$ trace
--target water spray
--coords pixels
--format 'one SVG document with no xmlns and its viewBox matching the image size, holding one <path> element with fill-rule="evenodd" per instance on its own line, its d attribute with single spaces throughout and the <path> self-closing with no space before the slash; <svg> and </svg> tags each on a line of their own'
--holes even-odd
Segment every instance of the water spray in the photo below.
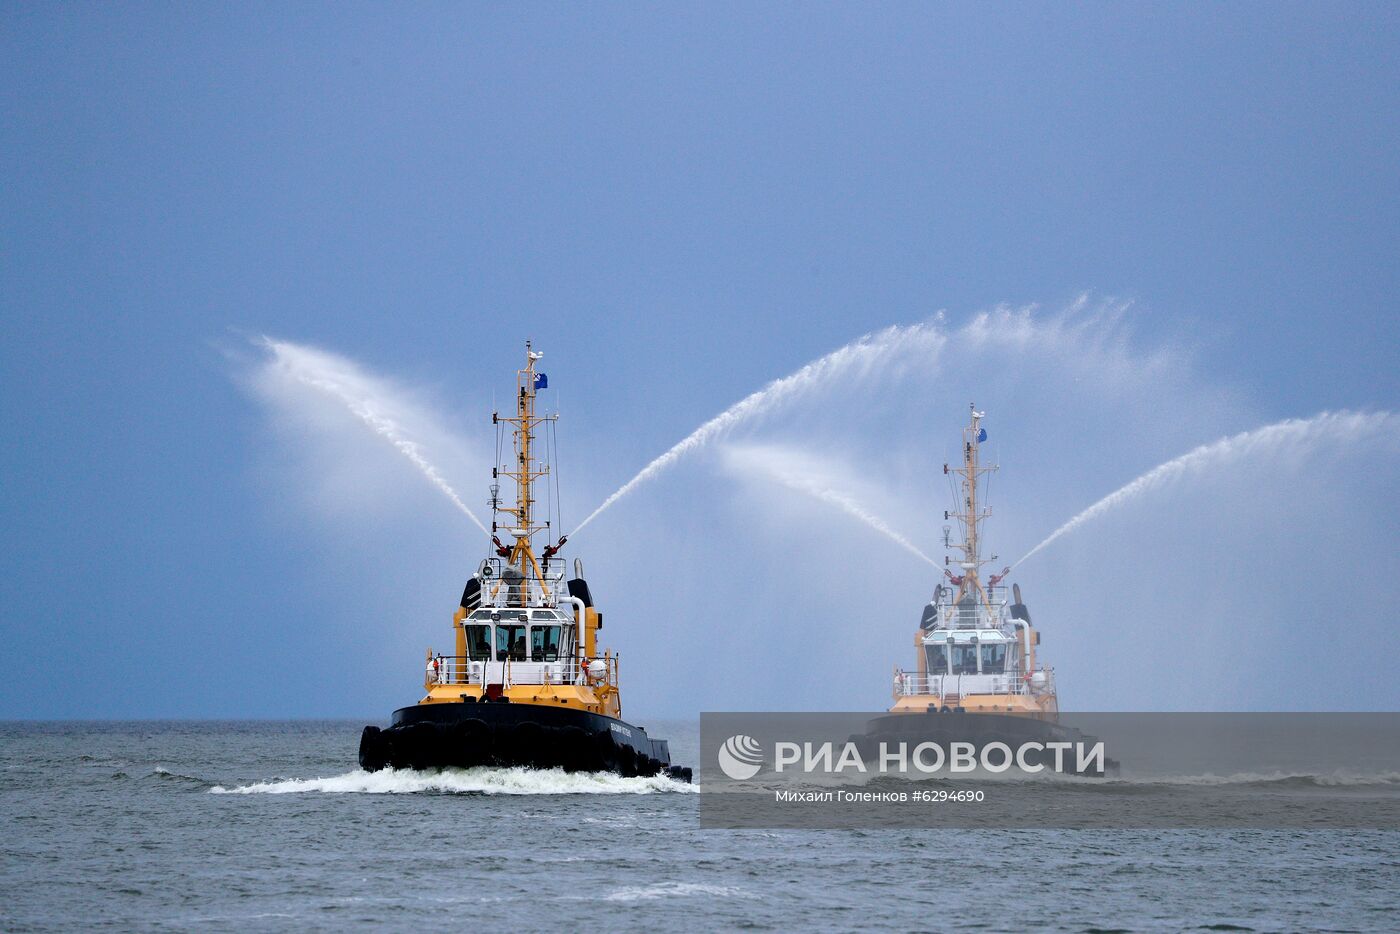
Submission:
<svg viewBox="0 0 1400 934">
<path fill-rule="evenodd" d="M 1066 522 L 1011 566 L 1018 566 L 1063 536 L 1092 520 L 1138 498 L 1159 487 L 1223 461 L 1252 454 L 1278 453 L 1288 443 L 1312 445 L 1324 440 L 1353 441 L 1366 436 L 1383 433 L 1400 434 L 1400 419 L 1392 413 L 1356 413 L 1343 412 L 1324 412 L 1309 419 L 1288 419 L 1260 428 L 1230 436 L 1196 448 L 1156 467 L 1098 501 Z"/>
<path fill-rule="evenodd" d="M 799 492 L 836 507 L 847 515 L 858 520 L 926 563 L 941 570 L 941 566 L 904 536 L 893 529 L 882 519 L 871 512 L 848 492 L 838 489 L 829 482 L 781 461 L 791 461 L 779 452 L 746 447 L 728 449 L 728 457 L 745 470 L 757 471 L 786 488 Z"/>
<path fill-rule="evenodd" d="M 638 486 L 665 470 L 681 458 L 705 446 L 742 422 L 762 416 L 781 403 L 816 388 L 834 377 L 867 371 L 885 356 L 897 352 L 919 352 L 936 353 L 947 339 L 936 321 L 908 326 L 893 326 L 863 336 L 807 364 L 790 375 L 777 379 L 741 400 L 703 424 L 654 460 L 607 498 L 570 533 L 571 538 L 607 509 Z"/>
<path fill-rule="evenodd" d="M 436 468 L 422 454 L 418 444 L 404 436 L 400 427 L 391 419 L 376 412 L 371 401 L 361 398 L 350 392 L 338 381 L 325 375 L 315 376 L 291 365 L 287 359 L 295 346 L 264 337 L 260 341 L 298 382 L 334 398 L 404 456 L 441 492 L 483 532 L 489 531 Z"/>
</svg>

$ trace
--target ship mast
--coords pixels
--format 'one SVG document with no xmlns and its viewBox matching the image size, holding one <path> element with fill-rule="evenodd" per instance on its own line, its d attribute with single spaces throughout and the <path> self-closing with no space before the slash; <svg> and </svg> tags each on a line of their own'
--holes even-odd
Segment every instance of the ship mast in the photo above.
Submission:
<svg viewBox="0 0 1400 934">
<path fill-rule="evenodd" d="M 493 470 L 493 477 L 504 476 L 515 479 L 517 495 L 515 508 L 501 506 L 499 499 L 499 486 L 493 479 L 491 501 L 493 512 L 509 516 L 511 525 L 506 530 L 515 540 L 509 547 L 500 543 L 498 526 L 493 514 L 492 533 L 498 554 L 507 559 L 507 565 L 516 569 L 523 579 L 524 585 L 521 589 L 522 603 L 527 603 L 531 580 L 544 584 L 543 569 L 533 550 L 532 535 L 549 528 L 549 521 L 537 525 L 533 516 L 534 509 L 533 482 L 551 473 L 551 467 L 547 462 L 536 468 L 534 446 L 536 426 L 557 420 L 557 415 L 537 415 L 535 411 L 536 394 L 543 383 L 543 374 L 536 374 L 535 364 L 544 354 L 532 350 L 531 342 L 526 340 L 526 366 L 517 372 L 517 407 L 515 416 L 504 416 L 493 412 L 493 423 L 513 426 L 514 461 L 509 469 L 498 466 Z M 545 558 L 550 557 L 559 546 L 545 548 Z"/>
<path fill-rule="evenodd" d="M 963 534 L 963 541 L 950 542 L 950 530 L 945 526 L 945 547 L 961 551 L 960 574 L 944 571 L 958 589 L 953 602 L 960 603 L 968 596 L 980 597 L 980 601 L 990 610 L 990 599 L 980 580 L 980 567 L 997 558 L 982 559 L 980 553 L 980 539 L 981 523 L 991 515 L 991 508 L 980 504 L 978 497 L 978 482 L 980 477 L 998 469 L 996 465 L 982 465 L 979 458 L 980 444 L 986 437 L 986 433 L 979 423 L 986 413 L 978 412 L 973 403 L 970 407 L 970 423 L 963 431 L 962 461 L 959 466 L 944 465 L 944 473 L 959 476 L 960 497 L 958 511 L 945 512 L 945 519 L 956 518 Z"/>
</svg>

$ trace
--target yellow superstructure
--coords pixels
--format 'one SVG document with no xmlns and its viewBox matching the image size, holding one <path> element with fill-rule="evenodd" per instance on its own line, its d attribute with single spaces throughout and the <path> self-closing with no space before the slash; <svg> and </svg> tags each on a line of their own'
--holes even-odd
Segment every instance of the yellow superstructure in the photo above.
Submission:
<svg viewBox="0 0 1400 934">
<path fill-rule="evenodd" d="M 571 680 L 555 683 L 547 671 L 537 683 L 520 684 L 510 681 L 510 658 L 506 659 L 500 691 L 492 694 L 493 698 L 506 697 L 511 703 L 529 703 L 573 707 L 614 717 L 622 716 L 617 674 L 617 659 L 606 651 L 600 656 L 595 656 L 596 632 L 600 625 L 601 613 L 588 606 L 583 613 L 584 657 L 604 664 L 603 676 L 596 678 L 588 673 L 586 663 L 580 676 L 576 671 Z M 478 702 L 487 694 L 487 686 L 467 679 L 468 669 L 459 668 L 458 661 L 469 663 L 466 645 L 466 629 L 467 611 L 460 607 L 452 620 L 456 635 L 456 654 L 450 658 L 442 658 L 439 670 L 433 671 L 434 652 L 428 648 L 425 678 L 426 694 L 418 704 Z"/>
</svg>

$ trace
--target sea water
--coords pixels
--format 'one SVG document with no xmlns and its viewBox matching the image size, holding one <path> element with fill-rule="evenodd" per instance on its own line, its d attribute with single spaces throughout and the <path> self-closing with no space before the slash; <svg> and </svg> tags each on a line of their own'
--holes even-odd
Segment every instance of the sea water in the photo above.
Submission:
<svg viewBox="0 0 1400 934">
<path fill-rule="evenodd" d="M 1055 831 L 1051 830 L 701 831 L 695 789 L 666 780 L 487 769 L 365 774 L 354 766 L 361 722 L 258 722 L 0 723 L 0 928 L 9 931 L 103 928 L 117 930 L 514 929 L 539 930 L 795 929 L 966 930 L 1393 930 L 1400 926 L 1400 833 L 1389 831 Z M 675 761 L 696 766 L 697 724 L 643 721 L 654 736 L 670 738 Z"/>
</svg>

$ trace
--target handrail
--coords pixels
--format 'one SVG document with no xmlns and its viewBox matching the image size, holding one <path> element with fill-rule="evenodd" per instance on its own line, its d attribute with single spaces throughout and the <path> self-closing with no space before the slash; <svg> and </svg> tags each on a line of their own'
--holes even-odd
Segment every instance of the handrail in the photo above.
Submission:
<svg viewBox="0 0 1400 934">
<path fill-rule="evenodd" d="M 485 688 L 487 683 L 496 683 L 496 677 L 506 687 L 523 684 L 611 686 L 616 687 L 618 681 L 617 656 L 600 656 L 587 662 L 602 662 L 606 665 L 602 678 L 592 678 L 579 656 L 564 656 L 551 661 L 508 658 L 500 661 L 474 658 L 467 656 L 433 656 L 438 665 L 435 670 L 430 662 L 425 672 L 425 688 L 441 685 L 470 685 Z"/>
<path fill-rule="evenodd" d="M 509 562 L 500 558 L 489 558 L 483 561 L 477 576 L 482 583 L 482 604 L 509 608 L 530 608 L 553 607 L 569 596 L 564 580 L 568 571 L 564 559 L 555 557 L 540 560 L 540 575 L 531 574 L 518 578 L 508 578 L 504 575 L 512 568 Z"/>
<path fill-rule="evenodd" d="M 1028 680 L 1023 669 L 1011 668 L 1001 673 L 931 674 L 914 671 L 898 670 L 895 677 L 894 696 L 946 696 L 971 694 L 1037 695 L 1054 691 L 1054 668 L 1045 667 L 1034 670 Z M 1038 683 L 1035 677 L 1044 675 Z"/>
<path fill-rule="evenodd" d="M 937 613 L 937 624 L 928 630 L 964 630 L 982 628 L 1000 628 L 1008 622 L 1004 616 L 1008 604 L 1004 597 L 1000 599 L 993 597 L 986 602 L 979 600 L 967 606 L 963 606 L 955 603 L 940 603 L 935 606 Z"/>
</svg>

